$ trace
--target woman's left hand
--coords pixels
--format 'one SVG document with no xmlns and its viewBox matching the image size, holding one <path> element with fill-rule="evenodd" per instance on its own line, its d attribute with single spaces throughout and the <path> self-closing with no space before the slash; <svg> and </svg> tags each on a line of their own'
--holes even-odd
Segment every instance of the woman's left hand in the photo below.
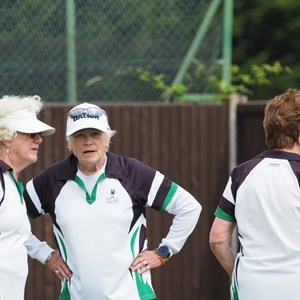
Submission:
<svg viewBox="0 0 300 300">
<path fill-rule="evenodd" d="M 53 251 L 47 263 L 47 265 L 50 269 L 54 271 L 54 272 L 58 277 L 61 281 L 66 280 L 70 280 L 72 276 L 72 272 L 69 268 L 68 266 L 62 258 L 59 252 L 57 251 Z"/>
</svg>

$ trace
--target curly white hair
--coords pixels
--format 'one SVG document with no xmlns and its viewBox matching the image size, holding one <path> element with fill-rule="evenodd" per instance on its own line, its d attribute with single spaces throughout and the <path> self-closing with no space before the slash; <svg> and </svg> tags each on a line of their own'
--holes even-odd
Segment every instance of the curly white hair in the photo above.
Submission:
<svg viewBox="0 0 300 300">
<path fill-rule="evenodd" d="M 34 96 L 26 96 L 4 95 L 0 100 L 0 141 L 8 141 L 12 139 L 15 135 L 16 131 L 12 130 L 5 122 L 5 118 L 11 115 L 20 110 L 24 109 L 36 115 L 39 113 L 43 106 L 43 104 L 40 97 L 36 95 Z"/>
</svg>

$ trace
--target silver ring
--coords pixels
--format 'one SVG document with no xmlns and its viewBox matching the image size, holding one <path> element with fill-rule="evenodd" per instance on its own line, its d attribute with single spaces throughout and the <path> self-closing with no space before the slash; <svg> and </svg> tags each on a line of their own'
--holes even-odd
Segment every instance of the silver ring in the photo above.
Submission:
<svg viewBox="0 0 300 300">
<path fill-rule="evenodd" d="M 56 270 L 54 271 L 57 276 L 60 272 L 59 271 L 59 270 Z"/>
<path fill-rule="evenodd" d="M 148 264 L 146 260 L 144 260 L 144 265 L 147 266 Z"/>
</svg>

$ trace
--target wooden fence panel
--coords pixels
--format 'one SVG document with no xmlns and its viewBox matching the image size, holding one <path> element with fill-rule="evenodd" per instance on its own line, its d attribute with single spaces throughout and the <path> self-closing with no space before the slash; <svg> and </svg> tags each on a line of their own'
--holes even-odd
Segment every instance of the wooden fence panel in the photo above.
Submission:
<svg viewBox="0 0 300 300">
<path fill-rule="evenodd" d="M 237 109 L 237 162 L 240 163 L 253 157 L 258 154 L 262 151 L 267 149 L 265 142 L 263 124 L 265 102 L 254 101 L 239 105 Z"/>
<path fill-rule="evenodd" d="M 201 204 L 203 209 L 199 223 L 187 242 L 183 250 L 164 266 L 153 270 L 153 282 L 158 300 L 204 300 L 229 299 L 229 279 L 210 251 L 208 243 L 208 234 L 214 217 L 213 214 L 227 180 L 228 174 L 228 107 L 225 103 L 220 105 L 212 104 L 120 104 L 97 103 L 107 111 L 111 128 L 117 130 L 117 134 L 112 140 L 111 148 L 113 152 L 136 158 L 158 170 L 189 191 Z M 25 182 L 48 165 L 68 155 L 65 139 L 65 125 L 66 115 L 71 106 L 67 104 L 52 104 L 47 106 L 41 118 L 56 127 L 57 131 L 55 135 L 45 138 L 40 150 L 38 162 L 23 172 L 22 177 Z M 59 287 L 58 280 L 51 271 L 38 262 L 29 259 L 29 275 L 26 293 L 26 300 L 51 300 L 58 299 Z M 159 213 L 148 210 L 148 232 L 150 248 L 155 248 L 170 226 L 172 217 L 165 213 Z M 47 240 L 51 245 L 55 246 L 52 234 L 51 223 L 48 217 L 42 217 L 32 221 L 33 232 L 42 240 Z"/>
</svg>

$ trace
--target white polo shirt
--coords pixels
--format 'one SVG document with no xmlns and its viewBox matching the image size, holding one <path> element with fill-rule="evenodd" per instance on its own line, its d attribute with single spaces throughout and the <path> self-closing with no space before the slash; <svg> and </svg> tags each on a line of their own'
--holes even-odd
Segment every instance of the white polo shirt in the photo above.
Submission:
<svg viewBox="0 0 300 300">
<path fill-rule="evenodd" d="M 300 266 L 300 190 L 299 186 L 300 178 L 300 155 L 277 150 L 264 151 L 264 152 L 252 159 L 236 167 L 232 172 L 215 214 L 220 218 L 237 223 L 239 241 L 241 246 L 236 260 L 231 289 L 232 299 L 251 300 L 263 300 L 267 299 L 278 300 L 286 299 L 291 300 L 299 300 Z"/>
<path fill-rule="evenodd" d="M 49 213 L 54 223 L 54 232 L 61 254 L 73 272 L 72 279 L 63 286 L 63 292 L 72 300 L 148 300 L 156 298 L 151 282 L 150 270 L 141 275 L 129 268 L 134 259 L 139 253 L 147 248 L 146 225 L 146 205 L 160 211 L 165 210 L 176 216 L 166 238 L 162 239 L 163 243 L 171 248 L 175 254 L 180 250 L 197 223 L 201 209 L 200 204 L 186 191 L 157 171 L 136 160 L 117 155 L 109 152 L 105 170 L 101 173 L 94 188 L 84 185 L 85 178 L 78 171 L 76 158 L 72 155 L 68 158 L 51 166 L 28 183 L 24 195 L 31 216 L 36 217 L 44 213 Z"/>
<path fill-rule="evenodd" d="M 3 200 L 0 206 L 0 300 L 24 300 L 24 292 L 28 271 L 27 254 L 27 250 L 25 246 L 26 241 L 30 235 L 30 224 L 27 216 L 25 202 L 21 203 L 20 195 L 12 178 L 9 174 L 9 170 L 12 170 L 2 161 L 0 161 L 0 172 L 3 172 L 3 177 L 5 184 L 5 192 Z M 0 184 L 0 199 L 2 199 L 3 193 L 3 188 Z"/>
</svg>

